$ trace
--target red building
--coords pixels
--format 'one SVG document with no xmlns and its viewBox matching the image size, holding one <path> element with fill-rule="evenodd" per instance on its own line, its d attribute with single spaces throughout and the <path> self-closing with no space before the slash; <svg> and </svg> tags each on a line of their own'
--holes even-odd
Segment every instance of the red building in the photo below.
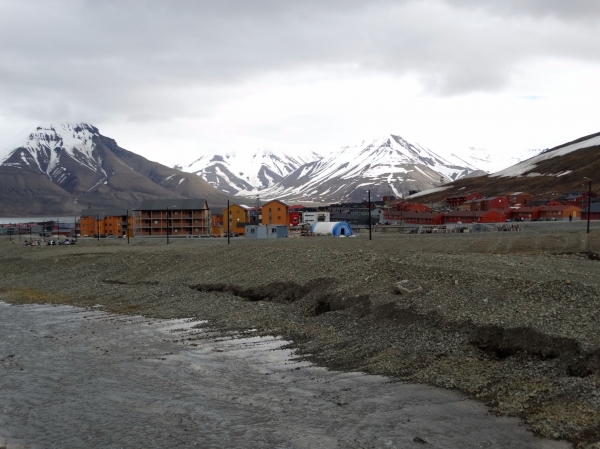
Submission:
<svg viewBox="0 0 600 449">
<path fill-rule="evenodd" d="M 452 211 L 444 214 L 444 223 L 459 223 L 457 222 L 466 223 L 502 223 L 506 221 L 506 217 L 504 214 L 497 211 Z"/>
<path fill-rule="evenodd" d="M 507 198 L 502 196 L 495 197 L 490 197 L 478 199 L 472 201 L 470 210 L 475 211 L 487 211 L 495 209 L 506 209 L 509 207 Z"/>
<path fill-rule="evenodd" d="M 524 192 L 513 192 L 506 195 L 509 206 L 523 205 L 524 206 L 528 204 L 533 200 L 533 196 L 531 194 Z"/>
<path fill-rule="evenodd" d="M 298 226 L 302 221 L 302 212 L 300 211 L 291 211 L 289 212 L 290 226 Z"/>
<path fill-rule="evenodd" d="M 406 202 L 401 202 L 396 204 L 395 210 L 398 211 L 425 212 L 431 212 L 431 208 L 423 204 L 404 201 Z"/>
<path fill-rule="evenodd" d="M 590 196 L 587 191 L 570 191 L 561 196 L 557 198 L 562 204 L 576 206 L 582 208 L 587 208 L 588 202 L 588 196 Z M 596 193 L 592 192 L 591 195 L 592 198 L 596 198 Z"/>
<path fill-rule="evenodd" d="M 543 207 L 521 207 L 512 211 L 512 218 L 516 220 L 523 221 L 527 221 L 536 220 L 540 218 L 540 211 Z M 511 217 L 506 217 L 509 218 Z"/>
<path fill-rule="evenodd" d="M 466 202 L 466 201 L 478 199 L 482 198 L 482 195 L 475 193 L 463 193 L 465 194 L 460 194 L 448 197 L 446 201 L 448 205 L 452 207 L 456 207 L 460 206 Z"/>
<path fill-rule="evenodd" d="M 418 224 L 429 225 L 439 225 L 443 224 L 444 217 L 444 213 L 426 212 L 405 212 L 403 216 L 404 220 L 404 223 Z"/>
</svg>

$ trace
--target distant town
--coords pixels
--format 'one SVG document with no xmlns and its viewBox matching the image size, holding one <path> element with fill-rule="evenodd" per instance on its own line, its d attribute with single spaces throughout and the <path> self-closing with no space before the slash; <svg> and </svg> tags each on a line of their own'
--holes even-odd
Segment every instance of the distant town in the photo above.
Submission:
<svg viewBox="0 0 600 449">
<path fill-rule="evenodd" d="M 211 211 L 207 201 L 202 199 L 151 200 L 142 202 L 138 209 L 102 208 L 87 208 L 71 221 L 50 220 L 12 223 L 0 225 L 0 234 L 40 236 L 89 237 L 101 238 L 144 237 L 218 237 L 276 238 L 288 237 L 288 231 L 299 231 L 299 235 L 322 234 L 336 235 L 333 225 L 314 227 L 315 223 L 343 223 L 348 227 L 341 230 L 341 235 L 352 234 L 352 230 L 398 228 L 404 229 L 448 227 L 471 224 L 493 224 L 530 221 L 564 221 L 600 219 L 600 200 L 594 192 L 569 191 L 553 198 L 541 198 L 525 192 L 511 192 L 496 196 L 484 197 L 475 191 L 448 197 L 444 204 L 427 205 L 415 201 L 385 197 L 380 201 L 334 204 L 309 208 L 301 204 L 289 205 L 275 198 L 262 205 L 258 199 L 255 205 L 232 204 L 218 212 Z"/>
</svg>

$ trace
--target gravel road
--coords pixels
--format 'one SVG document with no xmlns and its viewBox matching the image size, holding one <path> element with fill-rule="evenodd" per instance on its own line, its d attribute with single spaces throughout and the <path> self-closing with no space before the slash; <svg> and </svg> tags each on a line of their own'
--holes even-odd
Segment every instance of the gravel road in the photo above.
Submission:
<svg viewBox="0 0 600 449">
<path fill-rule="evenodd" d="M 540 440 L 524 429 L 517 419 L 501 418 L 486 413 L 485 407 L 456 393 L 425 386 L 390 382 L 386 377 L 331 371 L 294 360 L 284 341 L 270 337 L 252 337 L 252 332 L 227 338 L 213 336 L 198 320 L 151 320 L 136 316 L 115 315 L 67 306 L 11 306 L 0 302 L 0 340 L 2 344 L 0 403 L 0 445 L 10 448 L 159 447 L 243 448 L 404 448 L 425 446 L 435 448 L 568 448 L 569 444 Z"/>
<path fill-rule="evenodd" d="M 600 441 L 600 394 L 597 389 L 600 373 L 600 261 L 600 232 L 583 233 L 581 228 L 558 224 L 519 232 L 443 235 L 405 235 L 376 233 L 372 242 L 362 235 L 354 239 L 302 238 L 268 241 L 233 239 L 230 246 L 222 239 L 181 239 L 168 246 L 161 240 L 133 239 L 131 246 L 120 240 L 82 240 L 73 247 L 22 247 L 0 239 L 0 291 L 8 302 L 17 304 L 42 303 L 94 307 L 109 312 L 165 319 L 192 317 L 207 320 L 211 331 L 225 335 L 254 328 L 259 336 L 280 336 L 291 342 L 299 357 L 323 367 L 346 372 L 360 372 L 456 390 L 483 403 L 494 414 L 521 418 L 529 430 L 545 438 L 571 441 L 577 448 L 597 448 Z M 395 285 L 399 282 L 414 294 L 398 294 Z"/>
</svg>

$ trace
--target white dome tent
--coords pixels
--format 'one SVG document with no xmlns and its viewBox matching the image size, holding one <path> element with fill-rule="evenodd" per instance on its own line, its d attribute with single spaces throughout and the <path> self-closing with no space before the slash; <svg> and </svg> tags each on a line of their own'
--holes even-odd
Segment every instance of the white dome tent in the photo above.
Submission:
<svg viewBox="0 0 600 449">
<path fill-rule="evenodd" d="M 319 235 L 346 236 L 352 236 L 353 234 L 352 229 L 347 222 L 317 222 L 312 225 L 310 230 L 312 234 Z"/>
</svg>

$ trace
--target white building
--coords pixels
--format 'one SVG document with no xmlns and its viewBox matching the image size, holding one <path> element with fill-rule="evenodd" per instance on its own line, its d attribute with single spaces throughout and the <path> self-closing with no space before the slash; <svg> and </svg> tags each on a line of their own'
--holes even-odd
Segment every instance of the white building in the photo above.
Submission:
<svg viewBox="0 0 600 449">
<path fill-rule="evenodd" d="M 330 222 L 330 212 L 321 211 L 323 212 L 303 212 L 302 219 L 303 223 L 307 223 L 311 225 L 318 222 Z"/>
</svg>

